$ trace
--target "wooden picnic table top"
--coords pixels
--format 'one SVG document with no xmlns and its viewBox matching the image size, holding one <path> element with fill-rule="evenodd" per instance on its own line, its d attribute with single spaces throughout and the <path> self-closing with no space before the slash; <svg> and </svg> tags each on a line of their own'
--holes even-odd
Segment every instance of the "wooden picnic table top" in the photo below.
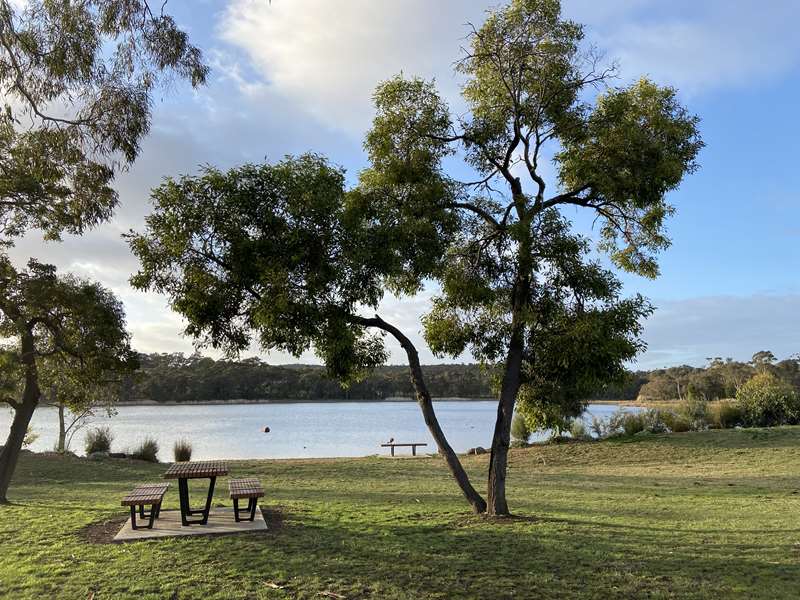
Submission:
<svg viewBox="0 0 800 600">
<path fill-rule="evenodd" d="M 171 465 L 164 474 L 163 477 L 167 479 L 178 479 L 207 478 L 228 475 L 228 465 L 223 461 L 196 461 L 194 462 L 178 462 Z"/>
</svg>

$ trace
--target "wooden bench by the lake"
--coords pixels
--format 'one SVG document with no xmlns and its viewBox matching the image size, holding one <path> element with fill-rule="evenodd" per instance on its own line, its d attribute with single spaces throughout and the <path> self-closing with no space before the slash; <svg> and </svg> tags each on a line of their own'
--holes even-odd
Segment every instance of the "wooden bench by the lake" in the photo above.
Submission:
<svg viewBox="0 0 800 600">
<path fill-rule="evenodd" d="M 133 530 L 139 529 L 136 520 L 138 508 L 140 518 L 144 520 L 146 518 L 150 519 L 145 527 L 152 530 L 154 519 L 159 517 L 162 502 L 165 494 L 169 487 L 170 483 L 155 483 L 153 484 L 143 484 L 138 486 L 126 495 L 121 502 L 122 506 L 129 506 L 131 514 L 131 526 Z M 149 505 L 150 509 L 146 514 L 144 507 Z"/>
<path fill-rule="evenodd" d="M 381 447 L 389 447 L 391 450 L 391 456 L 395 456 L 395 447 L 411 447 L 412 451 L 412 456 L 416 456 L 416 447 L 422 447 L 427 446 L 427 443 L 397 443 L 392 442 L 381 444 Z"/>
<path fill-rule="evenodd" d="M 265 495 L 261 482 L 257 479 L 249 478 L 243 479 L 233 479 L 229 481 L 229 486 L 230 498 L 233 499 L 235 521 L 239 522 L 243 520 L 240 516 L 240 513 L 249 513 L 248 521 L 254 521 L 257 500 Z M 246 509 L 239 509 L 239 500 L 248 498 L 248 505 Z"/>
</svg>

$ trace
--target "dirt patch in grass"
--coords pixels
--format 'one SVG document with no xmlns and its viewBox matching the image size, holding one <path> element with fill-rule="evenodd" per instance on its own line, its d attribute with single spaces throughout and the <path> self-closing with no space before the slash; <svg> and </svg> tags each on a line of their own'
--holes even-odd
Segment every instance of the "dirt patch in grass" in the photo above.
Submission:
<svg viewBox="0 0 800 600">
<path fill-rule="evenodd" d="M 127 516 L 123 516 L 88 524 L 77 531 L 77 535 L 82 539 L 93 544 L 105 544 L 112 543 L 114 537 L 119 531 L 127 519 Z"/>
</svg>

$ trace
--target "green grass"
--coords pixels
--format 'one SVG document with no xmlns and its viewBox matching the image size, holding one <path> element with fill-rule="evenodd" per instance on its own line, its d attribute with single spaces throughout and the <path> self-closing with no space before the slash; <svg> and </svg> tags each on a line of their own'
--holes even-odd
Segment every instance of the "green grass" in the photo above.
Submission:
<svg viewBox="0 0 800 600">
<path fill-rule="evenodd" d="M 532 448 L 512 451 L 508 483 L 510 503 L 518 518 L 497 521 L 471 516 L 440 459 L 392 460 L 384 458 L 231 462 L 232 476 L 258 475 L 268 489 L 265 506 L 282 517 L 282 525 L 265 534 L 104 544 L 88 542 L 83 532 L 87 525 L 123 515 L 119 497 L 136 482 L 158 479 L 165 466 L 123 461 L 98 462 L 27 454 L 22 458 L 10 496 L 15 504 L 0 508 L 0 598 L 150 599 L 173 598 L 599 598 L 800 598 L 800 427 L 765 430 L 714 431 Z M 487 457 L 463 459 L 475 481 L 483 481 Z M 165 508 L 177 508 L 177 491 L 170 490 Z M 215 499 L 228 505 L 223 479 Z"/>
</svg>

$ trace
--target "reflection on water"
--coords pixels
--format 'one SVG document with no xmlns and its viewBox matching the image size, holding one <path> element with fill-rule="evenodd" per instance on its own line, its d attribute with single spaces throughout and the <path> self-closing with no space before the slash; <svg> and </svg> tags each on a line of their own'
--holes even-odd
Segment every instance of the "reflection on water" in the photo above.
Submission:
<svg viewBox="0 0 800 600">
<path fill-rule="evenodd" d="M 379 445 L 393 437 L 397 442 L 428 442 L 428 446 L 420 451 L 435 452 L 435 445 L 426 428 L 418 406 L 413 402 L 342 402 L 336 403 L 240 404 L 176 406 L 120 406 L 115 417 L 96 416 L 91 426 L 108 425 L 114 436 L 112 451 L 126 451 L 147 435 L 155 437 L 161 448 L 159 458 L 163 461 L 171 460 L 173 442 L 179 438 L 187 438 L 194 445 L 193 459 L 228 458 L 274 458 L 362 456 L 385 452 Z M 490 447 L 497 403 L 493 401 L 435 401 L 435 409 L 447 437 L 457 453 L 475 446 Z M 57 409 L 41 406 L 33 417 L 32 428 L 39 437 L 30 449 L 37 451 L 52 450 L 57 438 Z M 618 409 L 614 405 L 589 405 L 588 416 L 606 417 Z M 0 440 L 5 440 L 12 417 L 10 410 L 0 410 Z M 83 430 L 74 437 L 71 450 L 82 455 L 85 434 Z M 264 427 L 269 427 L 270 433 L 263 433 Z"/>
</svg>

